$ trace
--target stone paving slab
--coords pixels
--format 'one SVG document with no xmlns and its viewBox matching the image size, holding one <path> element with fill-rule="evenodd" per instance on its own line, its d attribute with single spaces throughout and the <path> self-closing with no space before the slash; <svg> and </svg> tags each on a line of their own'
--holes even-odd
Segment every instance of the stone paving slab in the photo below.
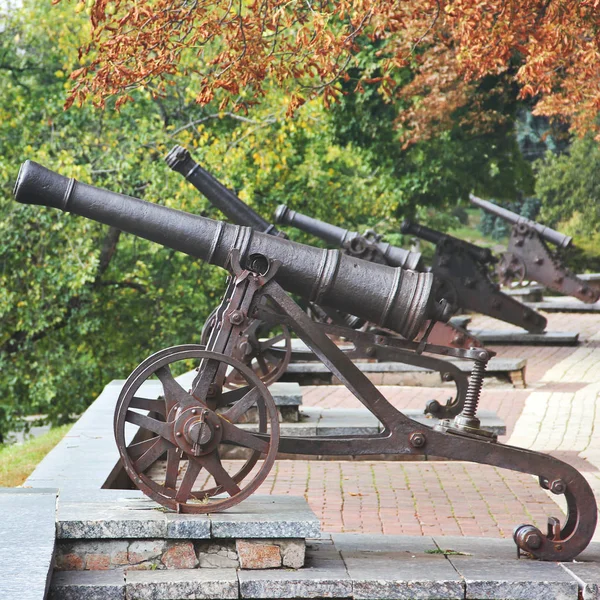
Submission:
<svg viewBox="0 0 600 600">
<path fill-rule="evenodd" d="M 548 345 L 554 346 L 559 345 L 576 345 L 579 340 L 579 333 L 570 331 L 546 331 L 542 333 L 534 333 L 523 330 L 470 330 L 469 332 L 480 340 L 485 345 L 492 344 L 505 344 Z"/>
<path fill-rule="evenodd" d="M 587 304 L 576 298 L 560 296 L 556 297 L 547 297 L 543 300 L 539 302 L 525 302 L 526 305 L 536 310 L 541 310 L 547 312 L 577 312 L 590 313 L 600 312 L 600 301 L 595 303 Z"/>
<path fill-rule="evenodd" d="M 126 579 L 125 588 L 127 600 L 160 600 L 203 599 L 235 599 L 239 598 L 238 589 L 238 582 L 236 570 L 232 569 L 212 569 L 149 571 L 128 571 Z"/>
<path fill-rule="evenodd" d="M 314 538 L 320 535 L 320 522 L 314 513 L 309 509 L 305 499 L 297 496 L 289 496 L 281 497 L 253 495 L 242 503 L 235 506 L 222 513 L 214 513 L 210 515 L 212 538 Z"/>
<path fill-rule="evenodd" d="M 50 582 L 55 545 L 55 520 L 57 489 L 36 490 L 24 489 L 1 489 L 0 494 L 0 598 L 20 600 L 44 600 Z"/>
<path fill-rule="evenodd" d="M 125 576 L 123 571 L 115 570 L 108 571 L 72 571 L 56 572 L 52 578 L 52 586 L 50 592 L 49 600 L 125 600 Z"/>
<path fill-rule="evenodd" d="M 476 600 L 491 600 L 500 598 L 504 600 L 540 600 L 544 599 L 561 600 L 572 600 L 578 597 L 578 582 L 556 563 L 547 563 L 530 560 L 496 560 L 488 558 L 483 559 L 460 556 L 449 556 L 448 558 L 452 565 L 465 580 L 466 590 L 465 598 Z"/>
<path fill-rule="evenodd" d="M 307 548 L 305 567 L 299 570 L 259 571 L 239 571 L 240 598 L 280 599 L 289 598 L 351 598 L 353 593 L 353 585 L 340 554 L 330 541 L 310 543 Z"/>
<path fill-rule="evenodd" d="M 236 538 L 296 538 L 319 537 L 321 524 L 303 497 L 294 496 L 283 497 L 254 495 L 242 503 L 223 512 L 206 515 L 181 515 L 166 511 L 139 491 L 131 495 L 122 495 L 119 490 L 106 490 L 107 494 L 103 497 L 102 490 L 77 500 L 72 496 L 64 502 L 59 499 L 56 529 L 58 539 L 186 539 Z"/>
<path fill-rule="evenodd" d="M 435 553 L 438 549 L 431 537 L 400 536 L 376 536 L 341 534 L 333 534 L 332 539 L 335 546 L 339 549 L 353 583 L 353 598 L 358 599 L 408 599 L 413 600 L 434 598 L 459 599 L 464 598 L 464 588 L 462 580 L 445 556 Z"/>
</svg>

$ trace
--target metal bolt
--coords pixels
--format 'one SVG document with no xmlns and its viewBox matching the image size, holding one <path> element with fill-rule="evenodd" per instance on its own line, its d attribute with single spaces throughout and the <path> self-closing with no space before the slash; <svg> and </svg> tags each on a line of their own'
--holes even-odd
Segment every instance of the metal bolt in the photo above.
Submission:
<svg viewBox="0 0 600 600">
<path fill-rule="evenodd" d="M 372 346 L 370 346 L 366 348 L 365 353 L 366 351 L 367 356 L 374 356 L 375 352 L 375 348 Z"/>
<path fill-rule="evenodd" d="M 218 430 L 219 430 L 221 426 L 219 425 L 221 424 L 215 424 L 215 429 Z"/>
<path fill-rule="evenodd" d="M 176 432 L 175 435 L 177 437 L 181 437 L 182 435 L 182 433 L 180 432 Z"/>
<path fill-rule="evenodd" d="M 234 311 L 230 314 L 229 319 L 230 323 L 234 325 L 238 325 L 242 324 L 244 320 L 244 316 L 242 312 L 238 310 Z"/>
<path fill-rule="evenodd" d="M 192 409 L 191 412 L 192 415 L 196 415 L 197 414 L 197 410 L 196 409 Z"/>
<path fill-rule="evenodd" d="M 542 265 L 544 261 L 543 258 L 539 257 L 537 257 L 534 259 L 534 263 L 537 265 Z"/>
<path fill-rule="evenodd" d="M 205 410 L 207 409 L 203 410 L 203 414 L 205 417 L 209 415 L 209 410 Z"/>
<path fill-rule="evenodd" d="M 566 490 L 566 485 L 564 481 L 560 479 L 557 479 L 552 482 L 550 486 L 550 491 L 555 494 L 563 494 Z"/>
<path fill-rule="evenodd" d="M 524 541 L 525 545 L 530 548 L 534 550 L 538 549 L 542 546 L 542 541 L 541 537 L 538 533 L 534 532 L 530 532 L 525 536 Z"/>
<path fill-rule="evenodd" d="M 410 436 L 409 440 L 411 445 L 416 448 L 420 448 L 424 446 L 426 442 L 426 440 L 425 435 L 421 432 L 415 432 L 410 435 Z"/>
</svg>

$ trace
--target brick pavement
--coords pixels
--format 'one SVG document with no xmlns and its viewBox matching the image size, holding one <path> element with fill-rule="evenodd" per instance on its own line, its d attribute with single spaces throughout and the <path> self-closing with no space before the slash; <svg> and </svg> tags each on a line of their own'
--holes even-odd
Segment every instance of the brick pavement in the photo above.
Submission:
<svg viewBox="0 0 600 600">
<path fill-rule="evenodd" d="M 321 520 L 324 531 L 339 532 L 464 535 L 502 537 L 510 537 L 515 526 L 521 523 L 533 523 L 543 528 L 548 516 L 562 517 L 556 498 L 544 492 L 532 476 L 471 463 L 443 462 L 337 462 L 279 461 L 260 490 L 263 493 L 304 495 Z M 527 358 L 527 390 L 516 390 L 509 386 L 494 386 L 486 383 L 481 406 L 495 411 L 507 423 L 507 439 L 512 444 L 552 453 L 582 470 L 600 497 L 600 439 L 596 442 L 595 432 L 600 430 L 600 412 L 596 407 L 600 384 L 600 315 L 551 313 L 547 315 L 550 330 L 580 331 L 580 347 L 494 346 L 499 356 Z M 452 392 L 452 388 L 425 388 L 382 386 L 380 388 L 393 405 L 400 409 L 421 407 L 432 397 L 444 399 Z M 343 387 L 307 387 L 302 401 L 308 406 L 357 408 L 362 405 Z M 505 324 L 486 317 L 475 317 L 472 329 L 506 329 Z"/>
</svg>

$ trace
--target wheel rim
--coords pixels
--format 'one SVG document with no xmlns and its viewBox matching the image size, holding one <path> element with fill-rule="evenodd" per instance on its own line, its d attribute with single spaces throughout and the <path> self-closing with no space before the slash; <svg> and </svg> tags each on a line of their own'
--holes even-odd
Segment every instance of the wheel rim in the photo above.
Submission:
<svg viewBox="0 0 600 600">
<path fill-rule="evenodd" d="M 279 424 L 276 406 L 266 387 L 248 367 L 235 359 L 218 353 L 207 351 L 201 346 L 188 345 L 166 349 L 151 356 L 137 367 L 125 384 L 118 401 L 115 416 L 115 434 L 117 445 L 125 470 L 139 489 L 158 502 L 179 512 L 208 513 L 228 508 L 242 501 L 256 490 L 268 475 L 276 456 L 279 437 Z M 193 397 L 176 382 L 170 371 L 170 364 L 187 359 L 216 362 L 238 371 L 247 384 L 226 408 L 221 414 L 212 410 L 206 400 Z M 251 449 L 252 455 L 235 474 L 230 474 L 221 462 L 220 450 L 225 442 Z M 259 415 L 258 433 L 267 433 L 270 429 L 270 438 L 260 440 L 235 424 L 253 407 Z M 155 374 L 162 385 L 163 397 L 151 399 L 136 395 L 142 384 L 150 379 Z M 147 432 L 147 439 L 127 446 L 125 439 L 126 422 L 137 426 L 143 437 Z M 152 469 L 166 453 L 167 458 L 164 481 L 152 474 Z M 262 453 L 266 456 L 249 483 L 242 484 L 243 480 L 252 472 Z M 205 477 L 204 486 L 199 491 L 197 484 L 201 475 Z M 228 402 L 229 397 L 226 392 L 222 397 L 223 402 Z M 214 498 L 225 491 L 229 497 Z M 210 478 L 216 483 L 213 487 L 207 487 Z M 177 476 L 183 467 L 184 473 L 181 479 Z"/>
</svg>

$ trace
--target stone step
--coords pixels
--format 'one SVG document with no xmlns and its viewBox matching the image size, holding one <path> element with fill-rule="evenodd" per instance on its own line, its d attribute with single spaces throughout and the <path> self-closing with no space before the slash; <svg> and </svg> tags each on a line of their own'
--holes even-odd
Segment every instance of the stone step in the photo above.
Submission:
<svg viewBox="0 0 600 600">
<path fill-rule="evenodd" d="M 536 310 L 539 310 L 547 312 L 577 312 L 586 313 L 591 312 L 593 313 L 600 312 L 600 301 L 594 303 L 588 304 L 581 301 L 576 298 L 561 296 L 549 296 L 544 298 L 544 300 L 539 302 L 527 302 L 526 305 Z"/>
<path fill-rule="evenodd" d="M 383 430 L 383 426 L 373 414 L 365 408 L 338 408 L 305 407 L 301 408 L 301 421 L 297 423 L 285 423 L 281 425 L 281 436 L 338 436 L 361 435 L 374 435 Z M 481 421 L 482 429 L 501 435 L 506 434 L 506 427 L 504 423 L 493 411 L 483 409 L 478 411 L 478 416 Z M 439 420 L 424 414 L 422 409 L 405 409 L 401 412 L 408 417 L 428 427 L 433 427 Z M 255 425 L 247 424 L 240 427 L 253 431 L 257 429 Z"/>
<path fill-rule="evenodd" d="M 438 372 L 423 368 L 396 362 L 381 362 L 377 363 L 357 362 L 356 366 L 368 376 L 371 381 L 377 385 L 402 385 L 431 386 L 446 385 Z M 291 363 L 281 380 L 288 381 L 296 381 L 302 385 L 324 385 L 340 383 L 323 363 Z M 527 362 L 525 358 L 512 358 L 494 357 L 489 362 L 485 373 L 486 377 L 497 377 L 510 381 L 514 387 L 525 387 L 525 369 Z M 462 371 L 467 373 L 471 371 L 473 363 L 467 360 L 448 360 Z"/>
<path fill-rule="evenodd" d="M 597 598 L 599 543 L 594 543 L 581 555 L 576 563 L 557 563 L 517 559 L 514 542 L 509 539 L 427 536 L 420 537 L 353 534 L 333 534 L 320 540 L 311 541 L 307 548 L 306 566 L 298 570 L 236 570 L 232 568 L 189 570 L 76 572 L 56 573 L 52 581 L 51 598 L 65 600 L 89 600 L 97 598 L 116 600 L 239 599 L 267 599 L 344 598 L 354 600 L 385 599 L 389 600 L 430 599 L 547 600 L 551 599 L 572 600 Z"/>
<path fill-rule="evenodd" d="M 516 344 L 535 345 L 566 346 L 577 345 L 579 340 L 579 333 L 573 332 L 551 331 L 546 331 L 542 333 L 533 333 L 520 329 L 513 330 L 473 330 L 468 332 L 476 337 L 485 345 L 492 345 L 496 344 L 509 345 Z"/>
<path fill-rule="evenodd" d="M 321 524 L 303 497 L 290 496 L 266 496 L 254 495 L 238 505 L 219 513 L 187 515 L 166 511 L 138 490 L 84 490 L 60 493 L 56 525 L 56 564 L 58 570 L 103 570 L 124 568 L 149 569 L 213 567 L 267 568 L 279 567 L 298 568 L 304 564 L 305 538 L 319 537 Z"/>
<path fill-rule="evenodd" d="M 0 599 L 44 600 L 50 583 L 55 545 L 55 520 L 57 489 L 0 488 Z"/>
</svg>

